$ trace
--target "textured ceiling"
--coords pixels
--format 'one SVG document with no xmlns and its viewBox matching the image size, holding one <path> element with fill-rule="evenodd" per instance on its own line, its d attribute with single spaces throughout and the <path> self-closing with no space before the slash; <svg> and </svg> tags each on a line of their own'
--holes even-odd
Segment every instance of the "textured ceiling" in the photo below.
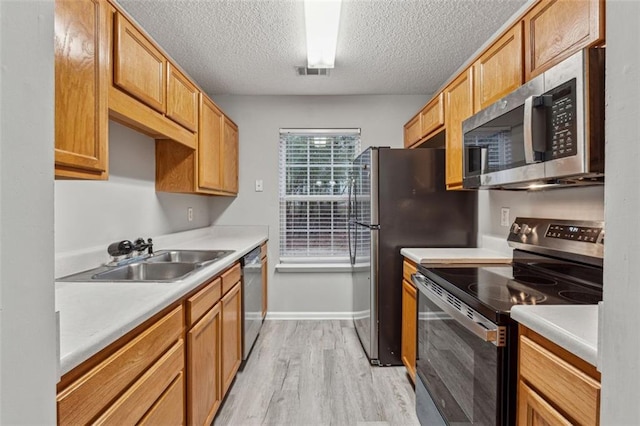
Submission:
<svg viewBox="0 0 640 426">
<path fill-rule="evenodd" d="M 305 35 L 303 18 L 304 8 L 302 1 L 286 0 L 119 0 L 119 4 L 155 39 L 208 94 L 275 95 L 432 94 L 528 0 L 343 0 L 335 68 L 328 77 L 297 76 L 293 67 L 306 65 Z"/>
</svg>

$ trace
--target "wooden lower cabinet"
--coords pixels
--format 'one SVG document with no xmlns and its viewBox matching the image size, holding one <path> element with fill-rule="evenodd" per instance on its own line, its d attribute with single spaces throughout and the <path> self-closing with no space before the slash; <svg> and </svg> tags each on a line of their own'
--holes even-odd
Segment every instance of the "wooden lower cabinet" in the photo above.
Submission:
<svg viewBox="0 0 640 426">
<path fill-rule="evenodd" d="M 556 410 L 541 396 L 523 382 L 520 382 L 518 386 L 518 424 L 530 426 L 550 426 L 563 425 L 569 426 L 573 424 Z"/>
<path fill-rule="evenodd" d="M 599 425 L 600 387 L 600 374 L 595 367 L 525 327 L 520 326 L 519 345 L 519 373 L 517 415 L 519 426 L 532 425 Z"/>
<path fill-rule="evenodd" d="M 266 256 L 261 259 L 262 281 L 262 317 L 263 321 L 266 316 L 268 308 L 268 262 Z"/>
<path fill-rule="evenodd" d="M 128 342 L 112 353 L 107 349 L 108 356 L 98 354 L 79 367 L 83 374 L 76 374 L 73 370 L 63 377 L 58 387 L 57 406 L 59 424 L 64 425 L 86 424 L 90 422 L 109 423 L 136 423 L 161 395 L 184 368 L 184 352 L 182 340 L 184 319 L 183 306 L 179 306 L 132 336 L 125 336 Z"/>
<path fill-rule="evenodd" d="M 221 382 L 221 303 L 217 302 L 187 333 L 187 425 L 198 425 L 211 424 L 222 399 Z"/>
<path fill-rule="evenodd" d="M 241 283 L 237 282 L 233 288 L 223 297 L 221 302 L 222 320 L 222 358 L 221 362 L 222 382 L 222 395 L 226 394 L 240 366 L 242 359 L 242 324 Z"/>
<path fill-rule="evenodd" d="M 96 424 L 199 425 L 211 424 L 224 397 L 234 379 L 242 360 L 242 317 L 240 263 L 236 262 L 222 274 L 208 281 L 163 312 L 152 318 L 63 376 L 58 386 L 57 405 L 58 425 Z M 225 279 L 233 284 L 224 285 Z"/>
<path fill-rule="evenodd" d="M 403 263 L 402 290 L 402 317 L 401 340 L 401 358 L 411 379 L 415 383 L 416 364 L 417 354 L 417 290 L 410 277 L 417 272 L 417 267 L 415 263 L 409 259 L 405 259 Z"/>
<path fill-rule="evenodd" d="M 409 375 L 415 384 L 416 364 L 417 340 L 417 289 L 413 284 L 403 279 L 402 284 L 402 324 L 401 347 L 401 359 L 406 368 Z"/>
</svg>

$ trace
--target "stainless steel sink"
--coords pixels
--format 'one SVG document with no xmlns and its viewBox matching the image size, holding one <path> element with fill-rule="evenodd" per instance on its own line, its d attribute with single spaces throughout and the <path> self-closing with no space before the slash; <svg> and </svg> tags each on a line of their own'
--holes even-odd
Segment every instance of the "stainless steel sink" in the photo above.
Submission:
<svg viewBox="0 0 640 426">
<path fill-rule="evenodd" d="M 152 257 L 136 260 L 129 264 L 120 266 L 103 266 L 57 279 L 57 281 L 76 282 L 101 281 L 136 282 L 175 282 L 179 281 L 198 268 L 228 256 L 234 250 L 165 250 L 156 252 Z"/>
<path fill-rule="evenodd" d="M 231 250 L 164 250 L 156 252 L 152 257 L 145 260 L 145 262 L 150 263 L 179 262 L 198 264 L 202 265 L 202 264 L 216 261 L 225 257 L 234 252 Z"/>
<path fill-rule="evenodd" d="M 199 265 L 192 263 L 177 262 L 167 263 L 155 263 L 141 262 L 118 267 L 92 275 L 89 280 L 96 281 L 177 281 L 196 269 Z"/>
</svg>

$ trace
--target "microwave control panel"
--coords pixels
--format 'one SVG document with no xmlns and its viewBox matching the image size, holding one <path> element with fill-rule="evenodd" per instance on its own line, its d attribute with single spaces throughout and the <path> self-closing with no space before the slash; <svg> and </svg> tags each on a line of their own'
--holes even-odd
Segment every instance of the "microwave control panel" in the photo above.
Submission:
<svg viewBox="0 0 640 426">
<path fill-rule="evenodd" d="M 576 118 L 576 80 L 574 79 L 546 93 L 551 96 L 551 103 L 547 111 L 549 135 L 549 141 L 550 145 L 547 152 L 547 159 L 554 159 L 577 155 L 576 136 L 576 131 L 577 127 Z"/>
</svg>

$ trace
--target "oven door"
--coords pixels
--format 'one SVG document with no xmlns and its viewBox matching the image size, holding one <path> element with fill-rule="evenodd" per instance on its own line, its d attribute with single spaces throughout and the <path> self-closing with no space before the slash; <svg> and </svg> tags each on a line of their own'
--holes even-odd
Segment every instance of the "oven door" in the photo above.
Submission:
<svg viewBox="0 0 640 426">
<path fill-rule="evenodd" d="M 417 373 L 416 410 L 422 425 L 439 424 L 433 419 L 439 415 L 438 420 L 450 425 L 508 425 L 507 395 L 505 381 L 507 351 L 504 346 L 506 334 L 505 329 L 497 326 L 475 312 L 459 300 L 419 273 L 411 277 L 418 288 L 418 338 Z"/>
</svg>

